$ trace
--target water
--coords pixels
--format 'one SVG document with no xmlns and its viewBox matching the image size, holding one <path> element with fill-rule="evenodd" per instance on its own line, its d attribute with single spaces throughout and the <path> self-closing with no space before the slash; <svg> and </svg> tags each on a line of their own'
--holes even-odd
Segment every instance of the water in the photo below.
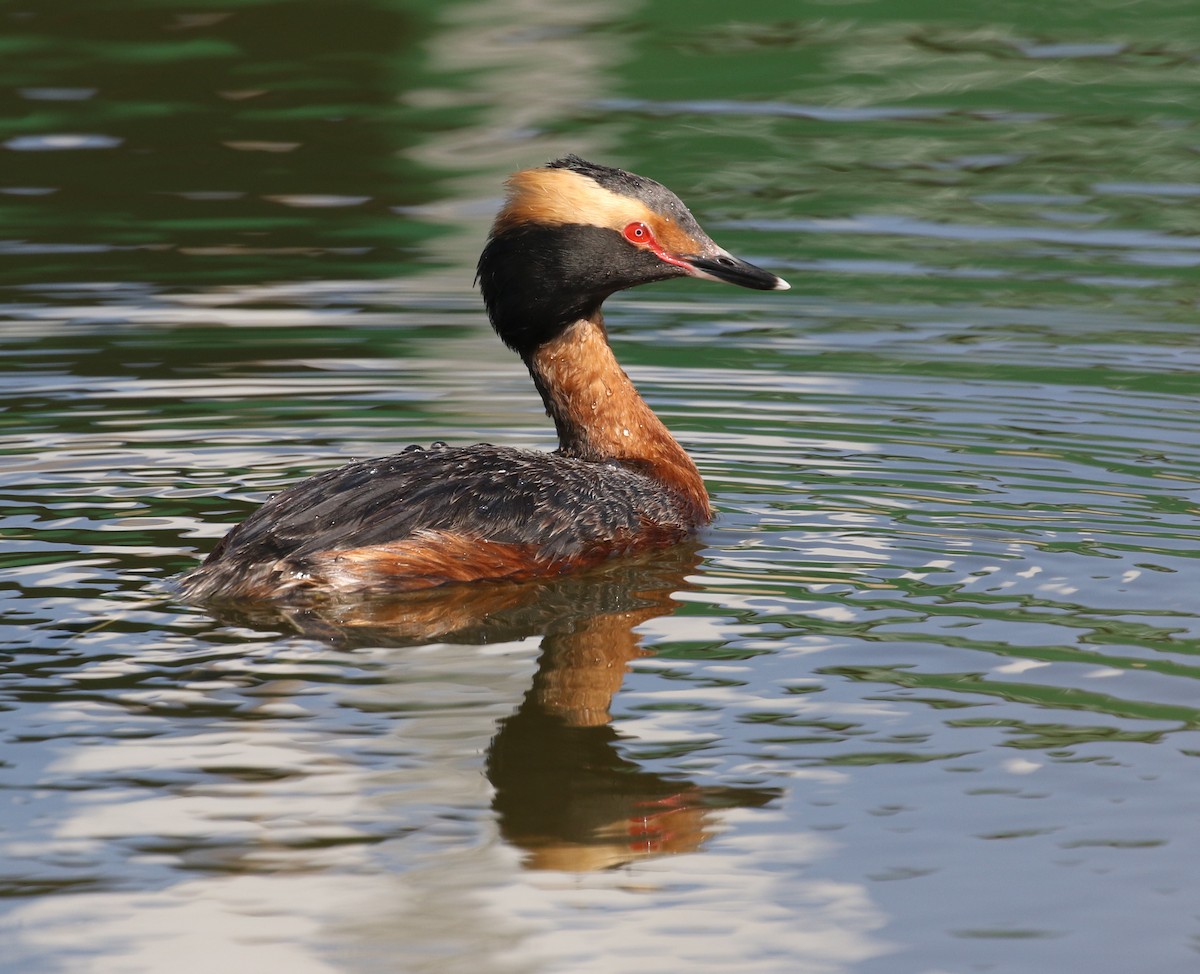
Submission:
<svg viewBox="0 0 1200 974">
<path fill-rule="evenodd" d="M 0 357 L 0 601 L 0 969 L 7 971 L 457 971 L 1044 972 L 1192 971 L 1197 964 L 1198 526 L 1200 349 L 1195 336 L 1200 166 L 1194 106 L 1200 26 L 1177 4 L 1008 5 L 762 3 L 744 18 L 719 5 L 451 3 L 91 3 L 9 6 L 0 35 Z M 569 151 L 630 168 L 676 188 L 719 243 L 791 279 L 791 293 L 762 295 L 693 282 L 645 288 L 609 302 L 609 328 L 622 361 L 704 470 L 721 517 L 695 544 L 544 586 L 469 588 L 323 614 L 251 612 L 221 618 L 174 602 L 164 584 L 277 487 L 346 459 L 439 439 L 549 448 L 550 434 L 526 375 L 488 332 L 470 278 L 504 173 Z"/>
</svg>

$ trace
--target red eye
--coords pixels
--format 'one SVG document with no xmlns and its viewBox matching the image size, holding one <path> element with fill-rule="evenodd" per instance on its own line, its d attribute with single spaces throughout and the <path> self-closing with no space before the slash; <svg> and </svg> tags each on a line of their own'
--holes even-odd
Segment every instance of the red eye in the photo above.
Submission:
<svg viewBox="0 0 1200 974">
<path fill-rule="evenodd" d="M 637 221 L 626 226 L 623 232 L 625 239 L 634 244 L 651 244 L 655 241 L 653 235 L 648 227 L 643 223 Z"/>
</svg>

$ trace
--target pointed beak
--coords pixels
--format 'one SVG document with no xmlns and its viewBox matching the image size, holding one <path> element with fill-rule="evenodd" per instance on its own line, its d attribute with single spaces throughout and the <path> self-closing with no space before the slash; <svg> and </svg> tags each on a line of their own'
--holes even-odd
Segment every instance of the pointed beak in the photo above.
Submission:
<svg viewBox="0 0 1200 974">
<path fill-rule="evenodd" d="M 698 278 L 719 281 L 747 288 L 761 290 L 787 290 L 791 287 L 787 281 L 755 265 L 732 256 L 719 247 L 712 255 L 680 257 L 678 261 L 689 275 Z"/>
</svg>

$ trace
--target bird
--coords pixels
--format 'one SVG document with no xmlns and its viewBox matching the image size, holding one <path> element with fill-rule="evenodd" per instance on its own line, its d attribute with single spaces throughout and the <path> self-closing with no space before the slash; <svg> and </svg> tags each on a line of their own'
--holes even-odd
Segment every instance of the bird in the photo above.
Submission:
<svg viewBox="0 0 1200 974">
<path fill-rule="evenodd" d="M 177 586 L 188 601 L 310 601 L 406 592 L 454 583 L 545 578 L 593 566 L 621 554 L 677 543 L 711 522 L 714 511 L 697 465 L 638 393 L 612 353 L 602 314 L 602 303 L 619 290 L 685 276 L 760 290 L 788 290 L 782 277 L 733 256 L 712 241 L 679 198 L 657 181 L 570 155 L 509 176 L 506 194 L 478 262 L 476 279 L 490 323 L 501 341 L 522 359 L 555 427 L 560 446 L 553 452 L 488 445 L 413 445 L 387 457 L 357 461 L 314 475 L 277 493 L 222 538 L 201 565 L 179 578 Z"/>
</svg>

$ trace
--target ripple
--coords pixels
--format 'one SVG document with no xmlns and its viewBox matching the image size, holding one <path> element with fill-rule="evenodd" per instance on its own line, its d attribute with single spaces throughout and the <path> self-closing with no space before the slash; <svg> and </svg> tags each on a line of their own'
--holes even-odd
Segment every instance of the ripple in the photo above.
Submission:
<svg viewBox="0 0 1200 974">
<path fill-rule="evenodd" d="M 109 149 L 122 145 L 125 139 L 101 134 L 76 134 L 60 133 L 54 134 L 15 136 L 5 141 L 2 146 L 13 151 L 58 151 Z"/>
<path fill-rule="evenodd" d="M 836 122 L 857 122 L 895 120 L 925 120 L 943 118 L 947 113 L 946 109 L 878 106 L 862 107 L 840 107 L 772 102 L 720 100 L 656 101 L 632 99 L 608 99 L 595 102 L 595 107 L 601 110 L 617 112 L 637 112 L 655 115 L 677 116 L 683 114 L 756 116 L 798 118 Z"/>
<path fill-rule="evenodd" d="M 726 221 L 723 226 L 779 233 L 834 233 L 931 237 L 950 240 L 1002 241 L 1036 241 L 1092 248 L 1193 250 L 1200 249 L 1200 237 L 1139 230 L 1083 229 L 1063 230 L 1038 226 L 961 225 L 923 221 L 905 217 L 880 214 L 865 215 L 840 219 L 790 219 L 784 220 Z"/>
<path fill-rule="evenodd" d="M 23 98 L 34 101 L 84 101 L 90 99 L 96 95 L 98 89 L 85 87 L 29 87 L 18 89 L 18 94 Z"/>
</svg>

